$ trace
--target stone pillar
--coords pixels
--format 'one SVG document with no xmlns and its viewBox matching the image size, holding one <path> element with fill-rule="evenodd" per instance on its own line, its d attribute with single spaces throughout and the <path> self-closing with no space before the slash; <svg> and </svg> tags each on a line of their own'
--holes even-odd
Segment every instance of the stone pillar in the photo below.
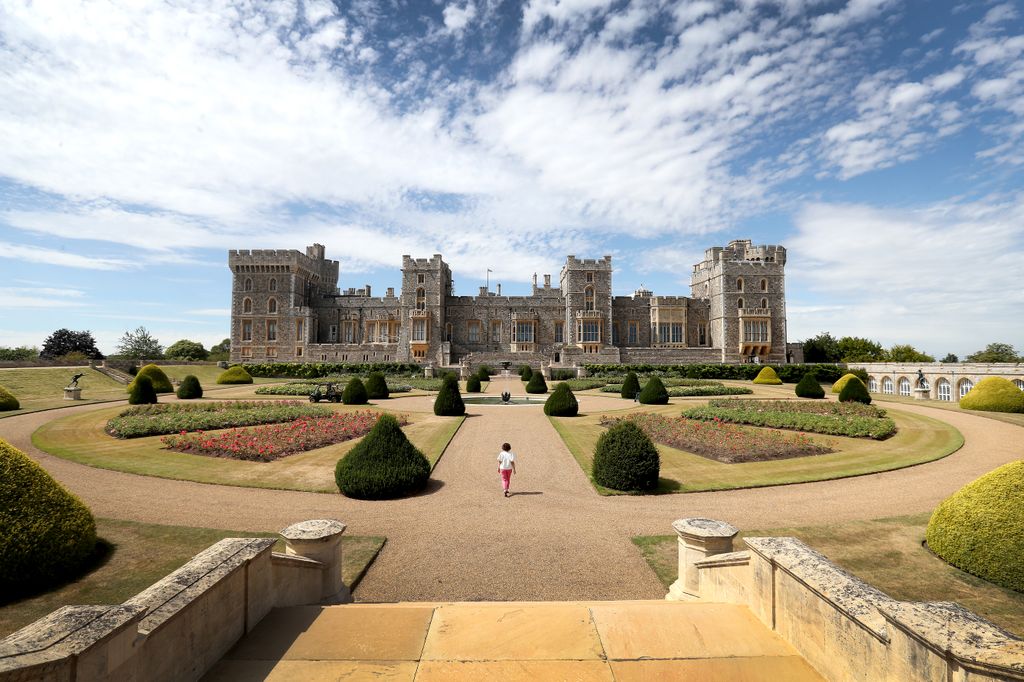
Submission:
<svg viewBox="0 0 1024 682">
<path fill-rule="evenodd" d="M 350 600 L 349 589 L 343 584 L 342 569 L 342 552 L 341 539 L 347 525 L 333 519 L 319 519 L 299 522 L 279 531 L 286 544 L 286 554 L 300 556 L 317 561 L 324 566 L 322 577 L 323 581 L 321 595 L 325 602 L 344 602 Z"/>
<path fill-rule="evenodd" d="M 914 396 L 915 400 L 929 400 L 929 396 L 930 390 L 925 388 L 914 388 Z"/>
<path fill-rule="evenodd" d="M 733 539 L 738 532 L 736 528 L 725 522 L 702 518 L 685 518 L 676 520 L 672 525 L 678 536 L 678 578 L 671 586 L 666 599 L 683 601 L 700 598 L 699 574 L 694 564 L 712 555 L 733 552 Z"/>
</svg>

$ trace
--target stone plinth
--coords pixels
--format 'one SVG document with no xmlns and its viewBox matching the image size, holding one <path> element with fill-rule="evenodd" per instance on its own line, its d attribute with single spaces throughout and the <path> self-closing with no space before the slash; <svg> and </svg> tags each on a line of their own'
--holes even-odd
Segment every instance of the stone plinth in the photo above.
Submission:
<svg viewBox="0 0 1024 682">
<path fill-rule="evenodd" d="M 78 387 L 64 387 L 64 400 L 82 400 L 81 393 L 82 389 Z"/>
<path fill-rule="evenodd" d="M 914 388 L 914 400 L 929 400 L 929 395 L 930 391 L 926 388 Z"/>
<path fill-rule="evenodd" d="M 702 518 L 685 518 L 674 521 L 673 526 L 678 536 L 678 579 L 671 585 L 667 600 L 692 600 L 700 597 L 699 574 L 696 563 L 714 555 L 733 552 L 733 539 L 739 530 L 725 522 Z"/>
<path fill-rule="evenodd" d="M 300 556 L 317 561 L 324 566 L 322 597 L 325 601 L 348 601 L 349 594 L 342 577 L 342 551 L 341 540 L 346 527 L 345 523 L 332 519 L 319 519 L 300 522 L 283 529 L 280 533 L 286 544 L 286 554 Z"/>
</svg>

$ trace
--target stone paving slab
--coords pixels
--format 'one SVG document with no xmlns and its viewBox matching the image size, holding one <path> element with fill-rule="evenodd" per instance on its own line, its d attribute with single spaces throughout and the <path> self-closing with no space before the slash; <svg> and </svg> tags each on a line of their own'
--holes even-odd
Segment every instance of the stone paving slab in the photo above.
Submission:
<svg viewBox="0 0 1024 682">
<path fill-rule="evenodd" d="M 779 657 L 731 658 L 680 660 L 617 661 L 609 664 L 617 682 L 820 682 L 824 679 L 805 661 L 797 656 Z"/>
<path fill-rule="evenodd" d="M 530 661 L 511 660 L 499 662 L 425 661 L 421 662 L 415 678 L 417 682 L 513 682 L 531 681 L 542 682 L 613 682 L 615 679 L 607 662 L 595 660 L 585 661 Z"/>
<path fill-rule="evenodd" d="M 266 661 L 223 659 L 202 679 L 207 682 L 251 682 L 255 680 L 266 682 L 336 682 L 341 679 L 350 682 L 410 682 L 416 678 L 417 662 L 368 662 L 295 660 Z"/>
</svg>

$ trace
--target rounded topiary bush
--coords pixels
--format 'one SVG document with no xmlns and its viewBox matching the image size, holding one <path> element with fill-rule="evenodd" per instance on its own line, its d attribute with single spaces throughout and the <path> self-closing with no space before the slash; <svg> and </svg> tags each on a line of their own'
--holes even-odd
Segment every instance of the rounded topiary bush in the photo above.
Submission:
<svg viewBox="0 0 1024 682">
<path fill-rule="evenodd" d="M 1024 412 L 1024 391 L 1018 389 L 1014 383 L 1007 379 L 999 377 L 988 377 L 979 381 L 959 402 L 960 407 L 966 409 L 998 412 L 1017 413 Z"/>
<path fill-rule="evenodd" d="M 341 493 L 349 497 L 368 500 L 397 498 L 422 490 L 429 478 L 430 470 L 429 461 L 407 438 L 396 419 L 392 415 L 382 414 L 373 428 L 345 457 L 338 461 L 335 472 L 336 483 Z"/>
<path fill-rule="evenodd" d="M 198 399 L 203 397 L 203 390 L 197 377 L 193 375 L 186 375 L 183 379 L 176 393 L 178 398 L 183 400 Z"/>
<path fill-rule="evenodd" d="M 660 458 L 657 448 L 651 440 L 635 423 L 628 421 L 621 421 L 600 436 L 595 448 L 592 471 L 595 482 L 605 487 L 623 491 L 650 491 L 657 487 L 660 470 Z"/>
<path fill-rule="evenodd" d="M 522 365 L 519 369 L 519 375 L 523 381 L 529 381 L 529 380 L 533 374 L 532 368 L 528 365 Z"/>
<path fill-rule="evenodd" d="M 795 394 L 799 397 L 805 398 L 820 399 L 824 398 L 825 394 L 824 390 L 812 372 L 808 372 L 802 378 L 795 388 Z"/>
<path fill-rule="evenodd" d="M 554 416 L 577 416 L 579 408 L 578 402 L 568 383 L 563 382 L 558 384 L 546 401 L 543 408 L 545 415 Z"/>
<path fill-rule="evenodd" d="M 489 381 L 492 371 L 487 365 L 483 365 L 477 370 L 476 374 L 481 382 Z"/>
<path fill-rule="evenodd" d="M 466 389 L 467 393 L 479 393 L 481 390 L 481 381 L 478 375 L 474 374 L 469 377 L 466 383 Z"/>
<path fill-rule="evenodd" d="M 620 394 L 622 398 L 630 399 L 634 399 L 641 390 L 637 375 L 631 371 L 627 375 L 623 382 Z"/>
<path fill-rule="evenodd" d="M 170 393 L 174 392 L 173 386 L 167 376 L 160 367 L 154 364 L 147 364 L 139 370 L 135 376 L 135 380 L 143 376 L 147 377 L 151 380 L 153 388 L 156 393 Z"/>
<path fill-rule="evenodd" d="M 774 369 L 769 366 L 765 366 L 753 380 L 753 383 L 765 385 L 780 385 L 783 383 Z"/>
<path fill-rule="evenodd" d="M 361 405 L 368 403 L 368 393 L 366 387 L 359 377 L 352 377 L 345 387 L 342 393 L 342 402 L 347 405 Z"/>
<path fill-rule="evenodd" d="M 1024 478 L 1024 460 L 1006 464 L 968 484 L 941 503 L 932 514 L 925 534 L 928 547 L 947 562 L 967 572 L 1009 589 L 1024 593 Z"/>
<path fill-rule="evenodd" d="M 16 410 L 20 408 L 20 404 L 17 398 L 5 388 L 0 385 L 0 412 L 5 411 Z"/>
<path fill-rule="evenodd" d="M 153 387 L 152 381 L 146 376 L 139 376 L 128 386 L 129 396 L 128 401 L 130 405 L 151 404 L 155 404 L 158 402 L 156 393 Z"/>
<path fill-rule="evenodd" d="M 866 387 L 860 379 L 855 377 L 857 381 L 848 381 L 841 390 L 838 398 L 840 402 L 857 402 L 865 404 L 870 404 L 872 400 Z"/>
<path fill-rule="evenodd" d="M 651 376 L 639 394 L 638 401 L 642 404 L 662 405 L 668 404 L 669 400 L 668 392 L 660 378 L 656 376 Z"/>
<path fill-rule="evenodd" d="M 55 585 L 75 575 L 90 560 L 96 548 L 95 522 L 88 508 L 76 497 L 61 486 L 41 467 L 22 452 L 0 439 L 0 529 L 0 596 L 0 602 Z"/>
<path fill-rule="evenodd" d="M 831 392 L 838 395 L 849 382 L 854 380 L 863 384 L 863 381 L 856 375 L 852 373 L 848 373 L 844 375 L 832 385 Z"/>
<path fill-rule="evenodd" d="M 240 365 L 233 365 L 219 375 L 216 381 L 217 384 L 252 384 L 253 380 L 250 374 Z"/>
<path fill-rule="evenodd" d="M 546 382 L 542 373 L 538 371 L 533 373 L 526 385 L 526 392 L 532 394 L 543 394 L 547 392 L 548 388 Z"/>
<path fill-rule="evenodd" d="M 434 403 L 434 414 L 440 416 L 461 416 L 465 414 L 465 406 L 459 390 L 458 382 L 454 375 L 446 375 Z"/>
<path fill-rule="evenodd" d="M 368 399 L 385 399 L 389 398 L 389 391 L 384 374 L 380 372 L 371 372 L 368 376 L 364 386 Z"/>
</svg>

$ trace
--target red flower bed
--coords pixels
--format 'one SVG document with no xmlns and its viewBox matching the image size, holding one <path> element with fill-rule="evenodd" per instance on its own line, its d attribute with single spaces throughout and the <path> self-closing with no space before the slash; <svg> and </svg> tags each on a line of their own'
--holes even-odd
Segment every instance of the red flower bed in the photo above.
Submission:
<svg viewBox="0 0 1024 682">
<path fill-rule="evenodd" d="M 271 461 L 290 454 L 314 449 L 364 436 L 376 423 L 381 413 L 374 411 L 356 411 L 321 417 L 303 417 L 290 422 L 247 428 L 237 428 L 211 433 L 200 431 L 164 436 L 160 441 L 169 449 L 186 453 L 254 461 Z M 406 415 L 395 415 L 401 425 L 409 423 Z"/>
<path fill-rule="evenodd" d="M 622 419 L 633 421 L 656 442 L 725 463 L 733 463 L 781 459 L 829 453 L 834 450 L 819 444 L 803 433 L 793 434 L 771 429 L 741 427 L 716 419 L 705 421 L 669 417 L 652 413 L 636 413 L 620 418 L 602 417 L 601 425 L 610 426 Z"/>
</svg>

